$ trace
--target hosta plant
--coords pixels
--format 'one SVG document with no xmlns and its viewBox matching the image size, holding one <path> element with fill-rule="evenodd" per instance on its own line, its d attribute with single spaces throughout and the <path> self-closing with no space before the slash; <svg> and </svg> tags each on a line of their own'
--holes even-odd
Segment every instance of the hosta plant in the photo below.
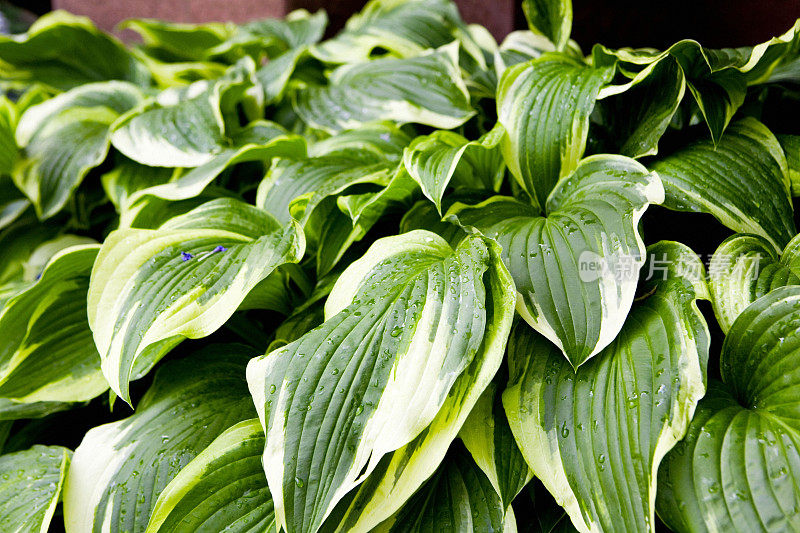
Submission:
<svg viewBox="0 0 800 533">
<path fill-rule="evenodd" d="M 497 42 L 483 26 L 465 24 L 450 0 L 371 0 L 338 34 L 326 39 L 326 14 L 299 10 L 280 20 L 189 25 L 140 18 L 123 24 L 142 38 L 131 47 L 65 11 L 47 14 L 22 34 L 0 37 L 0 496 L 0 530 L 89 532 L 316 532 L 800 531 L 800 250 L 792 196 L 800 193 L 800 25 L 758 46 L 711 50 L 689 39 L 660 50 L 580 46 L 570 39 L 572 5 L 566 0 L 524 0 L 528 27 Z"/>
</svg>

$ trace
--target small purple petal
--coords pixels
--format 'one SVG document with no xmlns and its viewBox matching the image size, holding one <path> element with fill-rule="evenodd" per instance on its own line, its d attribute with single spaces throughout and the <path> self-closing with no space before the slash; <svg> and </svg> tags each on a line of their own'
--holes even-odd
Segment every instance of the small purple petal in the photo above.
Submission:
<svg viewBox="0 0 800 533">
<path fill-rule="evenodd" d="M 37 281 L 41 279 L 42 273 L 40 273 L 35 276 L 35 281 Z"/>
<path fill-rule="evenodd" d="M 181 252 L 181 257 L 184 262 L 189 260 L 193 258 L 193 256 L 191 253 L 185 252 Z"/>
<path fill-rule="evenodd" d="M 223 252 L 227 250 L 228 249 L 220 245 L 215 247 L 212 252 L 214 253 L 219 252 Z"/>
</svg>

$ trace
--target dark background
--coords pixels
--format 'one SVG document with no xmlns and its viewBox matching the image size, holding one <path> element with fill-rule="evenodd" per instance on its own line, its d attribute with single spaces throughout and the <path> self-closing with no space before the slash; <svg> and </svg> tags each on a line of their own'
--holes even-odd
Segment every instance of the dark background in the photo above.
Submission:
<svg viewBox="0 0 800 533">
<path fill-rule="evenodd" d="M 573 0 L 574 16 L 573 37 L 587 51 L 595 41 L 613 47 L 627 46 L 663 48 L 682 38 L 693 38 L 710 47 L 724 47 L 752 45 L 784 32 L 800 17 L 800 0 L 679 0 L 669 1 L 647 0 Z M 496 25 L 500 35 L 512 27 L 525 28 L 525 23 L 517 0 L 459 0 L 459 4 L 468 22 L 478 22 L 488 26 Z M 291 7 L 324 8 L 330 13 L 333 27 L 341 26 L 348 16 L 363 7 L 365 0 L 339 0 L 335 1 L 313 0 L 290 1 Z M 51 9 L 51 2 L 46 0 L 17 0 L 10 2 L 35 13 L 41 14 Z M 219 9 L 224 12 L 226 2 L 218 2 Z M 135 4 L 138 0 L 127 0 L 126 3 Z M 117 4 L 116 0 L 100 3 Z"/>
</svg>

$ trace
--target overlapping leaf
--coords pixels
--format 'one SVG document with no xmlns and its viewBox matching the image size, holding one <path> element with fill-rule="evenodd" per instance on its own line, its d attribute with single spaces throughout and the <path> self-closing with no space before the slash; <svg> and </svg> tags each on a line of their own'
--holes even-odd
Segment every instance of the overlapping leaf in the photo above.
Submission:
<svg viewBox="0 0 800 533">
<path fill-rule="evenodd" d="M 372 494 L 367 505 L 356 505 L 350 516 L 343 517 L 339 527 L 349 530 L 368 529 L 389 517 L 435 468 L 477 398 L 499 365 L 506 332 L 510 324 L 510 282 L 492 244 L 475 235 L 465 240 L 455 251 L 435 234 L 419 231 L 377 241 L 362 259 L 354 263 L 343 273 L 326 302 L 326 322 L 294 342 L 249 363 L 248 380 L 267 438 L 264 466 L 275 503 L 278 524 L 288 531 L 316 531 L 348 492 L 362 484 Z M 324 443 L 324 451 L 317 452 L 311 443 Z"/>
<path fill-rule="evenodd" d="M 574 171 L 584 152 L 588 135 L 589 119 L 601 87 L 611 79 L 613 68 L 591 68 L 564 54 L 546 54 L 537 59 L 509 67 L 503 74 L 497 91 L 497 108 L 498 122 L 507 130 L 501 145 L 506 163 L 523 188 L 530 194 L 535 204 L 543 207 L 547 196 L 559 180 Z"/>
<path fill-rule="evenodd" d="M 797 508 L 800 504 L 800 490 L 795 480 L 800 476 L 800 413 L 797 399 L 799 339 L 796 333 L 800 319 L 800 287 L 779 288 L 760 298 L 744 310 L 732 325 L 722 347 L 721 366 L 722 383 L 715 381 L 710 384 L 708 394 L 699 404 L 686 436 L 666 457 L 659 471 L 657 506 L 659 517 L 674 530 L 709 531 L 790 531 L 799 528 Z"/>
<path fill-rule="evenodd" d="M 709 140 L 701 139 L 691 143 L 651 164 L 650 168 L 658 173 L 662 180 L 666 194 L 664 204 L 667 208 L 685 211 L 710 213 L 732 230 L 760 235 L 766 238 L 778 249 L 784 246 L 796 232 L 794 223 L 786 158 L 776 138 L 763 124 L 752 118 L 746 118 L 731 125 L 716 146 Z"/>
<path fill-rule="evenodd" d="M 204 337 L 219 328 L 236 310 L 251 290 L 282 264 L 299 261 L 304 251 L 303 231 L 293 222 L 283 227 L 265 212 L 236 200 L 220 199 L 206 203 L 184 215 L 169 220 L 157 230 L 135 229 L 119 229 L 109 235 L 104 242 L 93 269 L 88 298 L 88 317 L 102 362 L 102 369 L 112 389 L 124 400 L 129 401 L 128 383 L 144 374 L 171 348 L 183 339 Z"/>
<path fill-rule="evenodd" d="M 91 429 L 76 450 L 67 476 L 64 497 L 64 516 L 67 533 L 77 533 L 89 531 L 144 531 L 159 496 L 172 480 L 221 434 L 236 423 L 252 418 L 255 414 L 244 379 L 245 363 L 254 353 L 241 345 L 214 345 L 183 360 L 169 363 L 157 372 L 154 382 L 131 417 Z"/>
<path fill-rule="evenodd" d="M 637 224 L 648 205 L 662 201 L 663 191 L 658 177 L 633 160 L 620 156 L 593 156 L 582 161 L 573 174 L 558 184 L 547 200 L 545 217 L 532 207 L 512 198 L 496 197 L 474 207 L 457 204 L 448 211 L 462 225 L 476 227 L 499 242 L 503 248 L 503 259 L 514 278 L 518 295 L 517 310 L 530 325 L 558 346 L 575 368 L 610 344 L 620 330 L 633 300 L 639 270 L 644 262 L 644 245 L 638 233 Z"/>
<path fill-rule="evenodd" d="M 358 127 L 369 122 L 381 120 L 391 120 L 401 123 L 418 123 L 440 128 L 454 128 L 464 123 L 475 113 L 469 103 L 469 96 L 457 64 L 457 47 L 447 45 L 442 48 L 420 56 L 407 59 L 388 58 L 341 66 L 331 73 L 329 85 L 323 86 L 309 86 L 293 93 L 294 109 L 304 122 L 312 127 L 332 132 Z"/>
<path fill-rule="evenodd" d="M 667 253 L 673 265 L 662 279 L 654 279 L 650 289 L 635 305 L 617 339 L 591 361 L 575 371 L 552 344 L 522 324 L 513 329 L 509 345 L 510 382 L 503 399 L 511 428 L 532 470 L 569 514 L 574 525 L 581 531 L 654 531 L 655 475 L 662 456 L 684 435 L 698 401 L 704 394 L 705 369 L 710 341 L 708 329 L 695 303 L 696 289 L 703 290 L 703 277 L 685 277 L 674 267 L 680 264 L 699 264 L 699 260 L 689 249 L 674 243 L 661 243 L 649 249 L 654 254 Z"/>
</svg>

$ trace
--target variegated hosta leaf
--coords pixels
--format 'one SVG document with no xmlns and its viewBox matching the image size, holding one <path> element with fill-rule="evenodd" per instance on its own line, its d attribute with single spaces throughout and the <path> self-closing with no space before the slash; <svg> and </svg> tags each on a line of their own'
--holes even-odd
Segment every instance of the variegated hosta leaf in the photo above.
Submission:
<svg viewBox="0 0 800 533">
<path fill-rule="evenodd" d="M 179 472 L 158 496 L 147 527 L 147 533 L 204 530 L 237 533 L 255 532 L 274 533 L 274 508 L 261 462 L 264 445 L 264 432 L 257 418 L 238 423 L 226 430 Z"/>
<path fill-rule="evenodd" d="M 459 436 L 471 454 L 475 462 L 486 475 L 492 486 L 501 500 L 503 509 L 508 508 L 516 496 L 532 479 L 533 475 L 518 447 L 509 425 L 501 400 L 502 390 L 492 383 L 482 395 L 461 429 Z"/>
<path fill-rule="evenodd" d="M 25 86 L 39 82 L 60 90 L 67 90 L 83 84 L 109 80 L 147 81 L 145 72 L 119 41 L 97 29 L 88 18 L 75 16 L 61 10 L 41 16 L 23 35 L 0 35 L 0 74 L 4 80 L 14 81 Z"/>
<path fill-rule="evenodd" d="M 23 404 L 80 402 L 94 398 L 109 388 L 100 369 L 100 357 L 95 347 L 87 319 L 86 300 L 91 269 L 100 247 L 94 243 L 69 247 L 56 253 L 45 268 L 37 282 L 8 300 L 0 312 L 0 396 L 7 404 L 0 408 L 0 418 L 13 418 L 15 408 L 23 408 Z"/>
<path fill-rule="evenodd" d="M 405 59 L 387 58 L 341 66 L 332 72 L 328 86 L 309 86 L 293 93 L 294 109 L 304 122 L 311 127 L 333 132 L 356 127 L 368 122 L 383 120 L 391 120 L 402 123 L 418 123 L 444 129 L 454 128 L 466 122 L 475 112 L 470 105 L 469 96 L 457 63 L 458 47 L 454 43 L 421 56 Z"/>
<path fill-rule="evenodd" d="M 235 30 L 235 24 L 214 22 L 200 24 L 182 23 L 177 23 L 152 19 L 134 18 L 123 21 L 119 26 L 120 29 L 136 32 L 141 38 L 143 44 L 149 53 L 157 52 L 160 57 L 170 58 L 173 62 L 184 61 L 193 61 L 209 59 L 209 50 L 221 44 L 227 39 L 231 37 Z"/>
<path fill-rule="evenodd" d="M 218 176 L 226 169 L 240 163 L 252 161 L 262 161 L 268 163 L 274 157 L 300 158 L 306 155 L 306 143 L 301 136 L 287 134 L 286 130 L 277 124 L 267 121 L 257 120 L 248 125 L 231 138 L 232 146 L 224 149 L 207 162 L 183 173 L 178 173 L 167 183 L 155 184 L 132 193 L 127 201 L 131 204 L 148 195 L 174 201 L 189 199 L 198 195 Z"/>
<path fill-rule="evenodd" d="M 741 313 L 732 326 L 723 344 L 721 359 L 722 383 L 715 381 L 710 384 L 708 394 L 699 404 L 686 436 L 666 457 L 659 471 L 657 507 L 659 517 L 674 531 L 795 531 L 800 529 L 800 489 L 796 481 L 800 476 L 800 405 L 797 392 L 800 385 L 800 337 L 797 333 L 800 322 L 800 286 L 779 288 L 758 299 Z"/>
<path fill-rule="evenodd" d="M 113 168 L 101 176 L 101 182 L 106 195 L 114 205 L 118 213 L 124 218 L 124 213 L 128 212 L 135 202 L 138 191 L 146 189 L 169 182 L 178 170 L 176 169 L 143 165 L 117 153 Z"/>
<path fill-rule="evenodd" d="M 583 155 L 588 135 L 589 120 L 601 87 L 611 80 L 614 68 L 592 68 L 564 54 L 545 54 L 541 58 L 512 66 L 503 73 L 497 92 L 497 118 L 506 131 L 501 146 L 506 163 L 512 173 L 538 206 L 543 206 L 548 195 L 558 181 L 573 171 Z"/>
<path fill-rule="evenodd" d="M 170 349 L 185 338 L 201 338 L 218 329 L 238 308 L 250 291 L 282 264 L 300 261 L 304 250 L 304 237 L 298 225 L 293 222 L 282 228 L 268 213 L 237 200 L 219 199 L 206 203 L 185 214 L 169 220 L 157 230 L 123 228 L 112 232 L 105 240 L 93 268 L 88 297 L 88 314 L 95 341 L 102 360 L 102 369 L 112 389 L 124 400 L 130 402 L 128 391 L 129 382 L 142 376 Z"/>
<path fill-rule="evenodd" d="M 64 519 L 67 533 L 144 531 L 159 496 L 172 480 L 221 434 L 234 424 L 254 417 L 255 413 L 244 380 L 245 363 L 254 353 L 244 346 L 228 344 L 211 346 L 184 359 L 166 364 L 156 374 L 153 384 L 143 398 L 133 415 L 120 421 L 96 427 L 87 432 L 75 453 L 67 476 L 64 497 Z"/>
<path fill-rule="evenodd" d="M 325 322 L 296 341 L 249 363 L 248 382 L 268 438 L 263 461 L 275 503 L 278 524 L 288 532 L 315 531 L 349 492 L 360 485 L 364 494 L 352 493 L 353 505 L 333 523 L 341 530 L 365 532 L 393 514 L 436 468 L 471 408 L 499 366 L 513 311 L 512 285 L 494 243 L 473 234 L 454 250 L 436 234 L 417 231 L 378 240 L 361 259 L 351 264 L 339 278 L 325 305 Z M 323 442 L 326 452 L 316 449 Z"/>
<path fill-rule="evenodd" d="M 613 151 L 634 158 L 656 154 L 658 150 L 658 143 L 678 110 L 686 89 L 686 79 L 677 60 L 668 55 L 654 61 L 636 73 L 629 74 L 630 82 L 607 86 L 602 89 L 598 97 L 598 108 L 602 124 L 607 131 L 607 136 Z M 601 48 L 598 44 L 595 48 L 596 57 Z"/>
<path fill-rule="evenodd" d="M 800 237 L 797 236 L 790 241 L 781 255 L 777 254 L 772 244 L 761 236 L 743 234 L 737 234 L 725 240 L 715 252 L 709 264 L 709 284 L 716 317 L 723 332 L 727 332 L 740 313 L 755 300 L 779 287 L 800 284 Z"/>
<path fill-rule="evenodd" d="M 572 0 L 523 0 L 522 8 L 531 31 L 546 37 L 560 50 L 566 47 L 569 40 L 572 23 Z"/>
<path fill-rule="evenodd" d="M 404 152 L 404 164 L 407 171 L 419 184 L 423 192 L 436 206 L 441 214 L 441 201 L 447 187 L 455 180 L 454 185 L 472 188 L 484 188 L 495 191 L 499 190 L 506 169 L 500 151 L 497 147 L 504 133 L 501 127 L 497 127 L 476 141 L 469 141 L 459 134 L 448 131 L 438 131 L 428 136 L 417 137 Z"/>
<path fill-rule="evenodd" d="M 236 131 L 232 129 L 233 116 L 236 112 L 236 104 L 252 97 L 247 95 L 247 91 L 253 87 L 255 78 L 255 64 L 247 58 L 229 69 L 224 76 L 213 82 L 200 81 L 186 88 L 165 90 L 159 95 L 156 101 L 147 106 L 136 109 L 115 123 L 111 136 L 111 141 L 115 148 L 129 158 L 146 165 L 153 166 L 194 168 L 206 164 L 235 144 Z"/>
<path fill-rule="evenodd" d="M 65 475 L 69 465 L 71 452 L 67 449 L 59 446 L 46 446 L 36 445 L 29 449 L 0 456 L 0 529 L 5 533 L 36 533 L 48 531 L 59 499 Z"/>
<path fill-rule="evenodd" d="M 367 61 L 371 59 L 374 49 L 379 48 L 394 56 L 404 58 L 417 56 L 432 48 L 437 48 L 453 41 L 456 37 L 458 29 L 464 27 L 455 4 L 449 0 L 412 0 L 408 1 L 386 0 L 370 0 L 362 11 L 349 19 L 343 31 L 333 38 L 310 49 L 313 55 L 323 61 L 331 63 L 347 63 Z"/>
<path fill-rule="evenodd" d="M 15 167 L 13 176 L 16 184 L 33 203 L 40 218 L 45 220 L 60 211 L 88 172 L 104 160 L 109 148 L 109 127 L 122 114 L 141 103 L 143 97 L 139 89 L 129 83 L 112 81 L 81 86 L 27 109 L 20 119 L 16 132 L 17 144 L 23 149 L 22 156 Z"/>
<path fill-rule="evenodd" d="M 513 511 L 505 512 L 505 506 L 487 477 L 460 443 L 454 443 L 438 470 L 403 506 L 396 514 L 373 530 L 377 533 L 391 533 L 395 532 L 414 533 L 440 532 L 445 533 L 487 533 L 516 532 L 516 523 Z"/>
<path fill-rule="evenodd" d="M 272 59 L 279 53 L 315 44 L 323 37 L 328 20 L 326 12 L 322 9 L 312 14 L 304 9 L 298 9 L 289 13 L 282 19 L 274 18 L 255 20 L 242 25 L 240 31 L 264 42 L 269 42 L 270 46 L 266 49 L 268 56 Z"/>
<path fill-rule="evenodd" d="M 395 126 L 385 123 L 376 123 L 354 130 L 348 130 L 313 144 L 309 149 L 309 158 L 297 160 L 284 159 L 275 162 L 257 190 L 256 205 L 268 211 L 283 223 L 292 217 L 306 223 L 317 206 L 327 198 L 341 194 L 349 187 L 359 184 L 387 185 L 392 177 L 392 170 L 397 167 L 405 146 L 410 142 L 410 138 Z"/>
<path fill-rule="evenodd" d="M 792 196 L 800 196 L 800 135 L 789 135 L 783 134 L 776 136 L 782 147 L 786 156 L 788 167 L 788 172 Z"/>
<path fill-rule="evenodd" d="M 794 223 L 786 159 L 778 141 L 764 125 L 752 118 L 747 118 L 730 125 L 716 147 L 711 140 L 698 140 L 652 163 L 649 167 L 658 173 L 662 180 L 666 194 L 664 205 L 668 208 L 683 211 L 710 213 L 726 226 L 736 231 L 758 234 L 766 238 L 778 249 L 782 248 L 796 232 Z"/>
<path fill-rule="evenodd" d="M 500 45 L 495 58 L 495 69 L 498 77 L 502 75 L 503 71 L 511 66 L 541 57 L 545 53 L 557 51 L 555 45 L 545 36 L 534 33 L 529 30 L 518 30 L 508 34 Z M 583 53 L 575 41 L 570 40 L 563 52 L 579 60 L 584 60 Z"/>
<path fill-rule="evenodd" d="M 584 159 L 572 175 L 559 183 L 547 199 L 546 216 L 542 216 L 535 208 L 508 197 L 496 197 L 476 206 L 454 205 L 449 212 L 462 226 L 473 226 L 498 241 L 503 248 L 503 259 L 514 279 L 517 291 L 517 310 L 527 323 L 557 345 L 575 368 L 607 346 L 617 335 L 631 306 L 644 256 L 645 249 L 636 225 L 650 203 L 660 203 L 663 199 L 663 190 L 658 177 L 633 160 L 622 156 L 600 155 Z"/>
<path fill-rule="evenodd" d="M 532 470 L 569 514 L 574 525 L 581 531 L 654 531 L 654 505 L 657 468 L 663 456 L 684 434 L 697 404 L 705 391 L 704 381 L 710 338 L 707 327 L 695 303 L 696 296 L 692 281 L 671 270 L 652 284 L 650 290 L 635 305 L 617 339 L 591 361 L 575 371 L 552 344 L 521 323 L 513 330 L 509 344 L 510 382 L 502 398 L 511 427 Z M 662 242 L 649 250 L 656 255 L 665 249 L 673 259 L 688 256 L 688 262 L 699 263 L 699 259 L 683 245 Z"/>
</svg>

